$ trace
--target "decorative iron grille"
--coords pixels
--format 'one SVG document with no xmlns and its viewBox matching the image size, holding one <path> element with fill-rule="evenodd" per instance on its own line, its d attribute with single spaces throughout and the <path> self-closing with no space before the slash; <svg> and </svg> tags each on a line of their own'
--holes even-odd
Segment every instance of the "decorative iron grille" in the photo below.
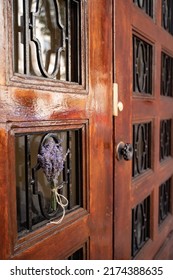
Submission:
<svg viewBox="0 0 173 280">
<path fill-rule="evenodd" d="M 161 224 L 165 219 L 168 215 L 170 211 L 170 195 L 171 183 L 171 179 L 168 180 L 162 184 L 161 185 L 159 188 L 159 224 Z"/>
<path fill-rule="evenodd" d="M 152 94 L 152 46 L 146 42 L 139 38 L 135 36 L 133 36 L 133 91 L 137 93 L 150 94 Z"/>
<path fill-rule="evenodd" d="M 172 0 L 162 0 L 162 24 L 163 28 L 169 32 L 171 34 L 173 34 L 173 4 Z"/>
<path fill-rule="evenodd" d="M 146 243 L 150 236 L 150 197 L 147 197 L 144 201 L 139 204 L 133 209 L 132 210 L 132 256 L 134 257 L 144 245 Z"/>
<path fill-rule="evenodd" d="M 56 221 L 61 222 L 64 215 L 78 208 L 83 206 L 82 175 L 82 153 L 81 148 L 82 144 L 81 135 L 81 129 L 76 130 L 60 131 L 49 133 L 16 134 L 15 140 L 16 156 L 16 176 L 17 198 L 17 209 L 18 231 L 21 234 L 34 229 L 56 218 Z"/>
<path fill-rule="evenodd" d="M 161 95 L 171 97 L 173 96 L 172 82 L 173 80 L 173 58 L 166 54 L 162 52 L 162 57 L 161 74 Z"/>
<path fill-rule="evenodd" d="M 28 0 L 24 1 L 16 0 L 13 5 L 14 15 L 14 70 L 16 73 L 30 75 L 52 79 L 72 82 L 81 83 L 81 31 L 82 27 L 81 22 L 82 4 L 82 0 Z"/>
<path fill-rule="evenodd" d="M 133 127 L 133 146 L 134 154 L 133 152 L 132 176 L 134 177 L 138 176 L 144 172 L 145 171 L 151 168 L 151 121 L 150 123 L 146 123 L 134 124 Z"/>
<path fill-rule="evenodd" d="M 162 120 L 160 123 L 160 159 L 161 161 L 166 159 L 167 157 L 171 156 L 171 133 L 172 121 L 170 120 Z"/>
<path fill-rule="evenodd" d="M 134 3 L 147 14 L 151 17 L 153 17 L 153 0 L 133 0 Z"/>
</svg>

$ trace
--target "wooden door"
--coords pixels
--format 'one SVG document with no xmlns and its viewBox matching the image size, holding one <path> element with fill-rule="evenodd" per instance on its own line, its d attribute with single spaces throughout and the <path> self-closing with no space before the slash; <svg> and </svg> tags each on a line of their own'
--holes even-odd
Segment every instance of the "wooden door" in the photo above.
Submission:
<svg viewBox="0 0 173 280">
<path fill-rule="evenodd" d="M 2 0 L 0 4 L 0 55 L 1 59 L 0 74 L 0 245 L 0 259 L 112 259 L 112 172 L 113 168 L 112 159 L 112 111 L 111 107 L 112 97 L 112 1 L 104 0 L 88 0 L 11 1 Z"/>
<path fill-rule="evenodd" d="M 114 43 L 114 63 L 115 67 L 114 76 L 114 81 L 118 84 L 119 90 L 119 101 L 123 102 L 124 108 L 115 119 L 115 147 L 119 142 L 130 143 L 133 147 L 133 157 L 131 161 L 119 160 L 115 159 L 115 165 L 114 169 L 115 177 L 115 205 L 114 209 L 115 213 L 115 243 L 114 258 L 119 259 L 173 259 L 173 160 L 172 156 L 173 150 L 173 90 L 172 86 L 173 76 L 173 39 L 172 35 L 173 11 L 172 1 L 159 1 L 146 0 L 142 1 L 134 0 L 128 0 L 126 1 L 114 1 L 114 26 L 115 30 Z M 125 152 L 121 148 L 121 153 Z"/>
</svg>

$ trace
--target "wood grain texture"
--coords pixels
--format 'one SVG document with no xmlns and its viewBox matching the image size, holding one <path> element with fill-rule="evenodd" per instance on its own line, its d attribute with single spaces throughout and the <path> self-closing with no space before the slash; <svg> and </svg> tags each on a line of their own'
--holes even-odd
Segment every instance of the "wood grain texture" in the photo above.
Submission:
<svg viewBox="0 0 173 280">
<path fill-rule="evenodd" d="M 98 0 L 86 1 L 81 1 L 86 8 L 85 13 L 86 17 L 85 32 L 82 39 L 86 38 L 86 45 L 81 56 L 87 57 L 87 65 L 82 64 L 85 82 L 81 85 L 46 80 L 14 74 L 12 66 L 13 45 L 12 40 L 12 2 L 3 0 L 0 5 L 2 15 L 5 5 L 8 5 L 7 14 L 0 18 L 2 29 L 1 35 L 0 50 L 7 53 L 4 57 L 1 67 L 0 90 L 0 121 L 2 129 L 1 134 L 1 149 L 5 153 L 0 155 L 0 178 L 1 182 L 0 189 L 0 224 L 3 229 L 0 235 L 1 259 L 64 259 L 87 242 L 87 259 L 112 259 L 112 253 L 113 195 L 112 173 L 113 169 L 112 154 L 112 50 L 112 0 L 100 0 L 98 6 Z M 25 132 L 38 131 L 46 127 L 49 131 L 54 123 L 59 127 L 62 123 L 68 129 L 71 123 L 78 125 L 87 121 L 89 125 L 86 134 L 84 148 L 87 155 L 83 164 L 88 176 L 86 188 L 88 199 L 87 213 L 77 211 L 68 217 L 62 226 L 55 226 L 48 231 L 46 226 L 18 240 L 17 233 L 16 201 L 15 194 L 16 190 L 15 179 L 15 158 L 14 141 L 15 133 L 19 127 Z M 4 63 L 7 56 L 9 64 Z M 9 197 L 11 192 L 14 197 Z"/>
<path fill-rule="evenodd" d="M 119 99 L 124 105 L 124 110 L 120 112 L 114 123 L 114 142 L 115 150 L 118 143 L 122 141 L 125 143 L 132 143 L 132 134 L 131 125 L 132 121 L 131 108 L 132 97 L 130 93 L 132 92 L 132 82 L 131 63 L 132 59 L 131 44 L 132 39 L 131 36 L 131 1 L 114 1 L 114 44 L 115 48 L 114 69 L 114 81 L 118 83 L 119 91 Z M 115 242 L 114 247 L 114 259 L 126 259 L 130 258 L 131 248 L 131 215 L 130 192 L 131 164 L 131 162 L 122 161 L 118 161 L 115 154 L 114 156 L 115 160 L 114 165 L 114 189 L 114 238 Z M 123 241 L 121 240 L 123 235 Z"/>
<path fill-rule="evenodd" d="M 154 258 L 156 260 L 173 260 L 173 231 L 171 231 L 166 238 L 163 244 L 157 253 Z"/>
<path fill-rule="evenodd" d="M 131 164 L 129 163 L 115 161 L 114 171 L 115 173 L 115 203 L 114 207 L 115 215 L 115 245 L 114 257 L 120 259 L 131 259 L 131 244 L 132 226 L 131 210 L 148 196 L 150 196 L 150 238 L 146 243 L 139 251 L 134 259 L 153 259 L 156 253 L 162 245 L 173 228 L 172 205 L 172 185 L 171 183 L 170 209 L 170 213 L 162 225 L 158 226 L 159 200 L 159 186 L 173 176 L 172 153 L 164 162 L 160 162 L 160 120 L 173 119 L 173 115 L 172 111 L 173 105 L 173 99 L 168 97 L 161 96 L 161 52 L 163 51 L 173 56 L 173 39 L 168 32 L 165 31 L 161 25 L 161 0 L 155 1 L 154 8 L 154 18 L 149 17 L 142 9 L 133 4 L 133 1 L 127 1 L 115 1 L 114 14 L 114 24 L 115 32 L 114 36 L 115 68 L 114 80 L 119 83 L 119 99 L 124 103 L 124 109 L 115 120 L 114 136 L 115 140 L 115 147 L 119 141 L 125 142 L 132 141 L 132 128 L 133 124 L 144 123 L 151 122 L 151 168 L 147 171 L 133 179 L 132 177 Z M 152 95 L 150 95 L 133 92 L 133 49 L 132 38 L 133 34 L 151 46 L 152 46 Z M 169 245 L 164 245 L 164 253 L 168 259 L 172 257 L 168 249 Z M 171 248 L 172 241 L 171 237 L 169 243 Z M 124 236 L 122 243 L 122 231 Z"/>
</svg>

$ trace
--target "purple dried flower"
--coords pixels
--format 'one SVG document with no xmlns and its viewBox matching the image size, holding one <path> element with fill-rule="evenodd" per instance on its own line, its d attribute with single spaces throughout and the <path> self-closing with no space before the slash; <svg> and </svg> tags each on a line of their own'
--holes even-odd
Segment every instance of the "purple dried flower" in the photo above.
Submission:
<svg viewBox="0 0 173 280">
<path fill-rule="evenodd" d="M 62 141 L 61 139 L 57 144 L 52 136 L 48 136 L 50 137 L 47 137 L 46 141 L 42 143 L 40 150 L 40 152 L 38 155 L 38 161 L 40 165 L 40 166 L 43 170 L 48 181 L 49 182 L 53 182 L 53 180 L 57 179 L 64 167 L 64 163 L 69 152 L 69 149 L 66 153 L 64 157 L 63 153 L 63 149 L 61 145 Z"/>
</svg>

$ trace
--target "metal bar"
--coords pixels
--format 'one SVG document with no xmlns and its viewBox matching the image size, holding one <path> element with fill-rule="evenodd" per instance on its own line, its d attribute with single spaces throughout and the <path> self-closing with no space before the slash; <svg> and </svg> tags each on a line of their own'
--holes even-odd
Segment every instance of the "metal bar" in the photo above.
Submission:
<svg viewBox="0 0 173 280">
<path fill-rule="evenodd" d="M 27 0 L 23 0 L 23 15 L 24 23 L 23 21 L 24 27 L 24 32 L 23 36 L 24 40 L 24 74 L 28 75 L 29 73 L 29 1 Z"/>
<path fill-rule="evenodd" d="M 79 1 L 75 1 L 76 3 L 77 8 L 76 6 L 76 8 L 77 12 L 76 10 L 77 15 L 76 13 L 77 22 L 76 26 L 77 30 L 76 33 L 77 31 L 77 39 L 76 37 L 77 43 L 77 66 L 78 64 L 77 82 L 80 83 L 81 77 L 80 78 L 81 74 L 80 66 L 81 64 L 81 60 L 80 53 L 81 53 L 80 49 L 80 45 L 81 39 L 80 41 L 81 36 L 80 31 L 80 6 Z"/>
<path fill-rule="evenodd" d="M 67 181 L 68 199 L 69 203 L 68 204 L 68 209 L 71 209 L 73 206 L 73 195 L 74 197 L 72 182 L 72 152 L 73 154 L 72 145 L 72 131 L 68 131 L 67 134 L 67 151 L 69 148 L 70 152 L 69 154 L 68 154 L 66 163 L 67 165 L 66 171 Z"/>
<path fill-rule="evenodd" d="M 30 136 L 28 135 L 27 135 L 23 137 L 25 137 L 25 180 L 26 198 L 26 218 L 27 228 L 28 230 L 32 230 L 32 202 L 31 185 L 31 163 L 30 146 Z"/>
<path fill-rule="evenodd" d="M 134 82 L 133 88 L 134 92 L 139 92 L 139 89 L 137 83 L 137 65 L 136 67 L 137 63 L 137 48 L 138 50 L 137 40 L 136 36 L 133 36 L 133 72 L 134 70 L 133 79 L 133 84 Z"/>
<path fill-rule="evenodd" d="M 72 55 L 72 78 L 74 82 L 80 83 L 81 76 L 80 65 L 81 64 L 80 61 L 81 61 L 80 56 L 80 15 L 80 8 L 79 1 L 77 0 L 72 0 L 71 3 L 71 32 L 73 40 L 72 42 L 71 40 Z"/>
<path fill-rule="evenodd" d="M 152 73 L 151 68 L 152 70 L 152 64 L 153 50 L 152 46 L 146 43 L 145 42 L 146 48 L 145 46 L 146 50 L 147 62 L 146 61 L 147 65 L 146 67 L 147 67 L 146 75 L 147 73 L 147 83 L 146 87 L 147 87 L 146 93 L 153 95 L 151 94 L 153 94 L 152 89 Z"/>
<path fill-rule="evenodd" d="M 170 88 L 169 92 L 169 96 L 171 96 L 172 98 L 173 94 L 172 88 L 173 84 L 173 59 L 171 56 L 170 61 L 170 77 L 171 75 L 170 79 L 170 83 L 169 90 Z"/>
<path fill-rule="evenodd" d="M 71 83 L 71 21 L 70 4 L 70 0 L 67 0 L 66 3 L 66 52 L 67 50 L 66 57 L 66 77 L 67 81 L 70 81 Z"/>
<path fill-rule="evenodd" d="M 76 154 L 75 158 L 76 164 L 75 162 L 76 170 L 76 193 L 77 205 L 78 203 L 81 207 L 83 206 L 82 191 L 82 171 L 81 167 L 82 159 L 81 149 L 82 151 L 81 134 L 81 130 L 79 130 L 75 132 L 76 144 L 76 150 L 75 148 Z"/>
<path fill-rule="evenodd" d="M 171 31 L 170 29 L 171 34 L 173 34 L 173 28 L 172 24 L 173 16 L 173 3 L 171 0 L 170 3 L 170 27 Z"/>
</svg>

